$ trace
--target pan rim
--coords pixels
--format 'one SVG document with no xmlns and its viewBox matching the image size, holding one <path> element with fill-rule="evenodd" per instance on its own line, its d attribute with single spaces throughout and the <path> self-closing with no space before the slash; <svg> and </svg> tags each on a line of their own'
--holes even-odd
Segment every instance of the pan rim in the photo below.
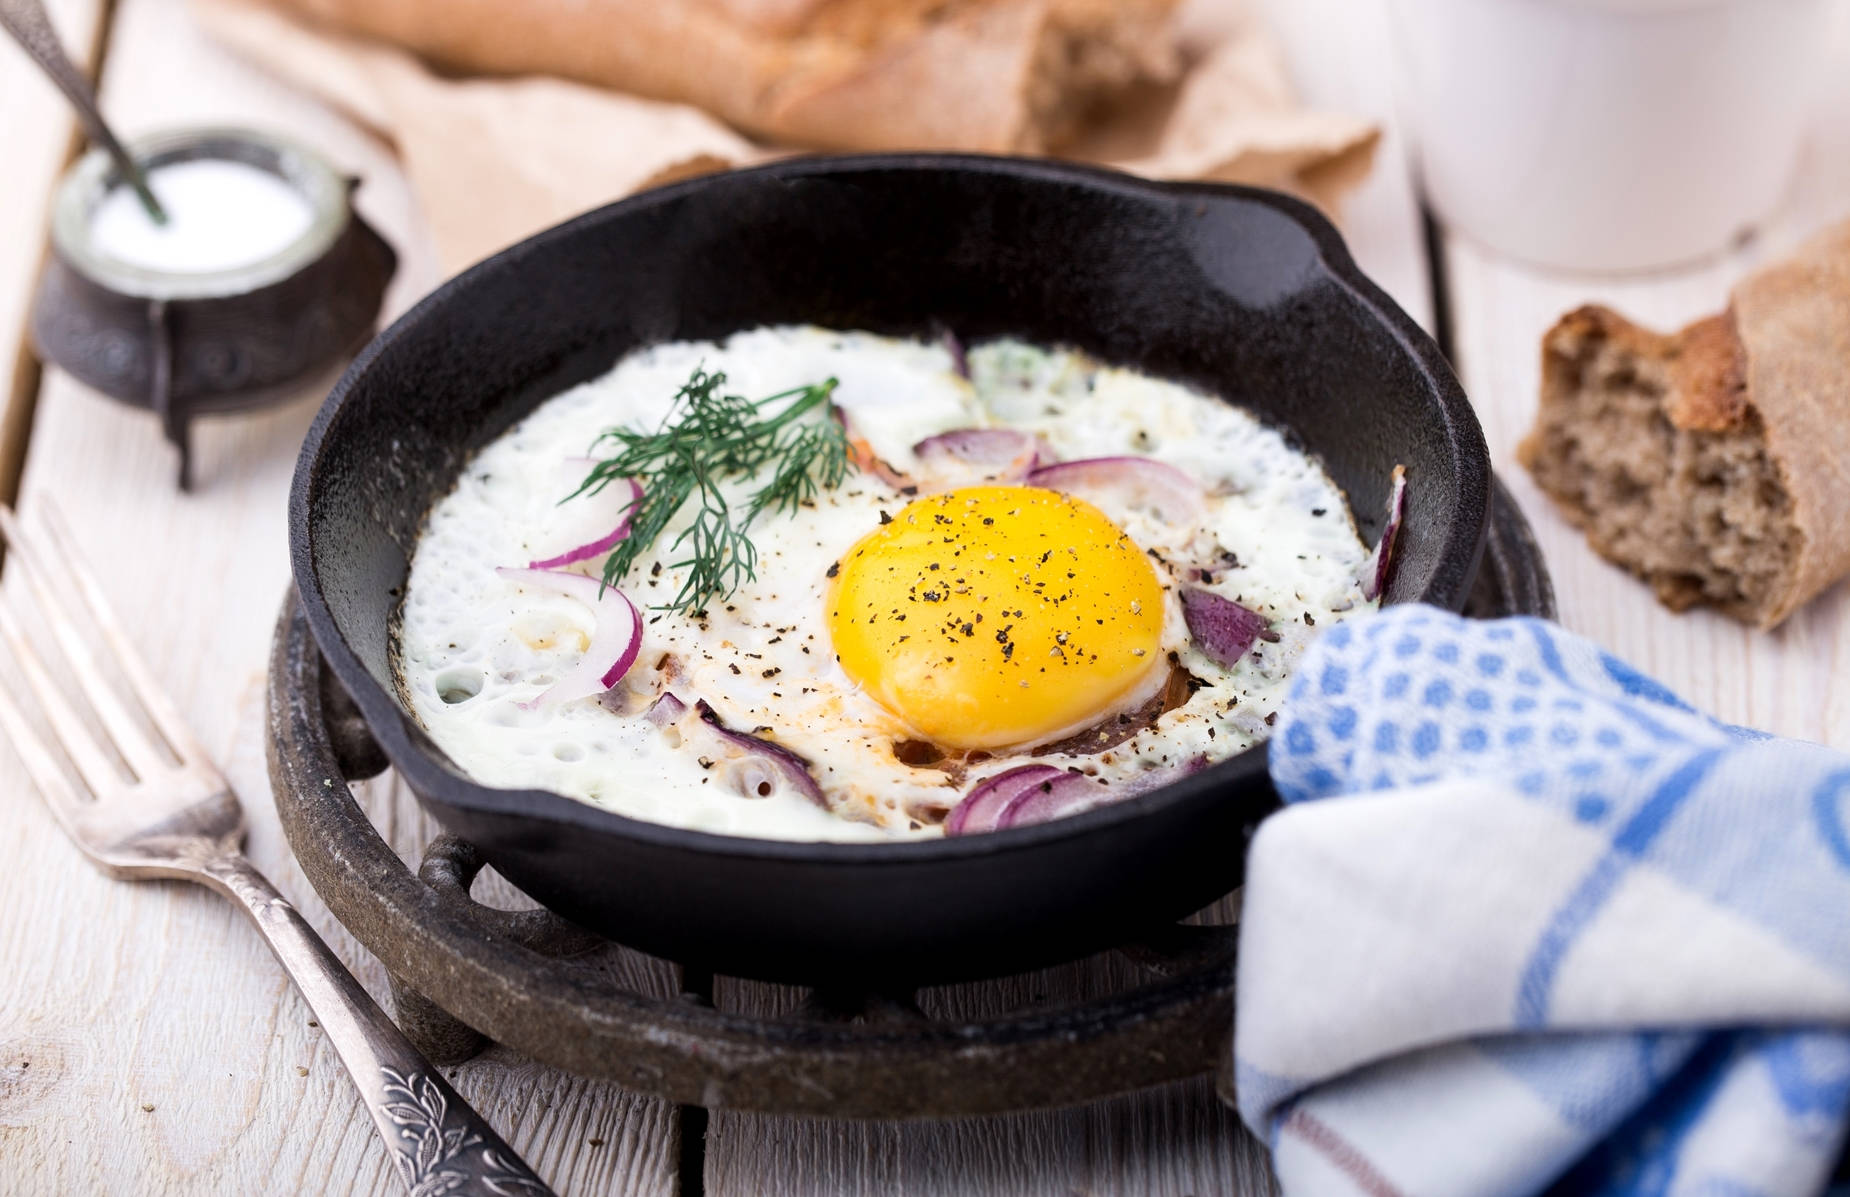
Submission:
<svg viewBox="0 0 1850 1197">
<path fill-rule="evenodd" d="M 537 233 L 449 279 L 400 316 L 356 357 L 325 399 L 302 444 L 290 491 L 288 518 L 292 575 L 312 633 L 334 677 L 351 697 L 383 753 L 416 793 L 472 814 L 519 819 L 618 836 L 660 850 L 700 857 L 898 871 L 978 858 L 1032 853 L 1051 843 L 1095 835 L 1159 809 L 1219 800 L 1232 790 L 1226 783 L 1267 773 L 1268 747 L 1263 742 L 1192 776 L 1131 799 L 1054 821 L 977 836 L 880 843 L 759 839 L 669 826 L 635 819 L 543 789 L 499 789 L 455 773 L 421 744 L 409 712 L 372 674 L 348 642 L 321 591 L 310 521 L 322 451 L 347 399 L 377 358 L 485 275 L 507 267 L 586 226 L 657 207 L 723 180 L 754 177 L 790 179 L 887 172 L 959 171 L 1070 185 L 1144 199 L 1238 201 L 1260 205 L 1285 216 L 1310 236 L 1327 279 L 1342 288 L 1387 331 L 1432 393 L 1442 439 L 1458 449 L 1456 482 L 1470 509 L 1454 511 L 1439 557 L 1443 567 L 1421 595 L 1399 598 L 1458 609 L 1467 598 L 1488 529 L 1490 473 L 1489 451 L 1464 391 L 1432 339 L 1357 266 L 1334 226 L 1309 203 L 1275 191 L 1236 184 L 1152 181 L 1102 167 L 1008 156 L 954 153 L 884 153 L 794 157 L 758 166 L 696 177 L 619 200 Z"/>
</svg>

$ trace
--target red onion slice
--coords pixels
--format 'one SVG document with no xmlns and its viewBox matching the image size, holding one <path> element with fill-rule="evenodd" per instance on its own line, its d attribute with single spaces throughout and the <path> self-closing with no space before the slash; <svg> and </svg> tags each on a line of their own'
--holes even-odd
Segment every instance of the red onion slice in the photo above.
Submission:
<svg viewBox="0 0 1850 1197">
<path fill-rule="evenodd" d="M 768 767 L 771 773 L 785 780 L 793 789 L 826 808 L 827 804 L 821 789 L 811 773 L 809 764 L 804 758 L 782 745 L 728 728 L 706 700 L 696 700 L 695 708 L 701 718 L 722 742 L 746 754 L 751 761 Z M 755 785 L 741 781 L 749 796 L 760 796 Z"/>
<path fill-rule="evenodd" d="M 1048 765 L 1030 764 L 1010 769 L 986 779 L 973 788 L 950 813 L 943 826 L 946 836 L 957 836 L 995 830 L 1001 814 L 1018 796 L 1042 784 L 1067 775 L 1065 771 Z"/>
<path fill-rule="evenodd" d="M 1394 560 L 1393 553 L 1396 539 L 1404 518 L 1406 498 L 1406 474 L 1404 466 L 1396 465 L 1393 470 L 1386 516 L 1380 538 L 1361 575 L 1363 597 L 1368 600 L 1378 599 L 1385 591 Z"/>
<path fill-rule="evenodd" d="M 1172 524 L 1194 524 L 1206 510 L 1204 490 L 1198 483 L 1176 467 L 1146 457 L 1124 456 L 1078 460 L 1036 468 L 1027 477 L 1027 484 L 1059 491 L 1094 502 L 1106 511 L 1145 510 Z"/>
<path fill-rule="evenodd" d="M 946 837 L 969 835 L 1041 823 L 1148 793 L 1207 768 L 1209 757 L 1200 754 L 1179 765 L 1153 770 L 1108 786 L 1082 773 L 1039 763 L 1018 766 L 988 778 L 971 790 L 950 813 L 943 826 Z"/>
<path fill-rule="evenodd" d="M 954 330 L 947 327 L 941 332 L 941 341 L 951 358 L 954 372 L 965 381 L 971 381 L 972 377 L 965 346 Z"/>
<path fill-rule="evenodd" d="M 1000 830 L 1044 822 L 1112 801 L 1116 797 L 1110 788 L 1081 773 L 1060 770 L 1057 776 L 1028 787 L 1017 795 L 998 815 L 995 829 Z"/>
<path fill-rule="evenodd" d="M 1022 765 L 991 777 L 974 788 L 951 813 L 944 826 L 946 836 L 960 836 L 1042 823 L 1146 794 L 1207 768 L 1209 759 L 1200 754 L 1179 765 L 1150 771 L 1107 786 L 1083 773 L 1043 764 Z"/>
<path fill-rule="evenodd" d="M 1180 596 L 1186 625 L 1195 644 L 1206 656 L 1224 669 L 1230 669 L 1251 650 L 1256 640 L 1267 630 L 1269 623 L 1264 617 L 1236 602 L 1210 591 L 1194 587 L 1182 589 Z"/>
<path fill-rule="evenodd" d="M 663 692 L 650 706 L 641 717 L 659 729 L 664 729 L 679 721 L 686 711 L 686 705 L 672 693 Z"/>
<path fill-rule="evenodd" d="M 924 465 L 935 472 L 946 468 L 960 468 L 1001 485 L 1022 482 L 1041 462 L 1042 443 L 1033 434 L 1016 429 L 998 428 L 962 428 L 929 437 L 913 446 L 913 451 Z"/>
<path fill-rule="evenodd" d="M 591 608 L 597 619 L 590 643 L 579 662 L 564 674 L 553 686 L 522 706 L 529 708 L 551 705 L 600 694 L 615 685 L 634 664 L 640 648 L 643 624 L 640 614 L 628 597 L 614 587 L 603 587 L 598 580 L 573 573 L 504 567 L 496 570 L 500 576 L 527 586 L 576 599 Z"/>
<path fill-rule="evenodd" d="M 1057 779 L 1033 787 L 1016 798 L 1002 813 L 997 824 L 997 830 L 1043 823 L 1146 794 L 1204 769 L 1210 763 L 1206 755 L 1199 755 L 1180 765 L 1149 771 L 1107 786 L 1081 773 L 1065 772 Z"/>
<path fill-rule="evenodd" d="M 600 526 L 615 518 L 615 527 L 609 532 L 556 556 L 530 562 L 528 568 L 534 570 L 549 570 L 603 556 L 629 535 L 632 514 L 643 495 L 640 485 L 634 479 L 622 479 L 623 486 L 607 485 L 600 491 L 576 496 L 567 502 L 583 502 L 597 505 Z"/>
</svg>

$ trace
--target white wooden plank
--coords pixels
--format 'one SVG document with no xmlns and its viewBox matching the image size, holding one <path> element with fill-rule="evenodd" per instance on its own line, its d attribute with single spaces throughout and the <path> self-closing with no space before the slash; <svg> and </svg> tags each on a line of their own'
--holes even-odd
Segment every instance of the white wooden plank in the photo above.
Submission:
<svg viewBox="0 0 1850 1197">
<path fill-rule="evenodd" d="M 1130 1192 L 1165 1197 L 1217 1194 L 1258 1197 L 1275 1192 L 1265 1151 L 1203 1079 L 1068 1109 L 956 1120 L 897 1123 L 868 1123 L 715 1112 L 707 1134 L 706 1190 L 717 1197 L 819 1197 L 823 1195 L 1055 1195 Z M 921 991 L 919 1005 L 932 1016 L 977 1019 L 1010 1010 L 1046 1008 L 1121 989 L 1145 979 L 1121 958 L 1106 955 L 1021 977 Z M 721 978 L 714 997 L 721 1008 L 763 1013 L 786 1012 L 798 998 L 792 989 Z M 1231 920 L 1233 905 L 1223 902 L 1205 916 L 1214 923 Z"/>
<path fill-rule="evenodd" d="M 402 1192 L 401 1186 L 345 1073 L 256 935 L 224 902 L 190 886 L 114 884 L 89 870 L 48 819 L 9 752 L 0 751 L 0 810 L 9 829 L 0 876 L 0 1192 Z M 283 842 L 269 798 L 263 756 L 263 674 L 272 623 L 288 583 L 284 500 L 297 446 L 326 384 L 304 387 L 298 400 L 260 415 L 202 422 L 196 431 L 200 491 L 184 498 L 172 491 L 173 459 L 150 416 L 122 408 L 53 371 L 46 379 L 24 480 L 24 510 L 54 496 L 102 569 L 123 617 L 205 743 L 219 753 L 251 816 L 250 852 L 377 996 L 386 992 L 381 969 L 322 908 Z M 103 97 L 130 133 L 188 121 L 245 122 L 294 134 L 365 178 L 359 204 L 399 247 L 403 265 L 389 302 L 398 311 L 437 279 L 410 194 L 388 151 L 324 109 L 265 79 L 197 36 L 180 0 L 122 0 L 113 35 Z M 497 1052 L 447 1073 L 537 1171 L 567 1192 L 667 1193 L 674 1188 L 676 1142 L 672 1108 Z M 392 785 L 372 786 L 369 807 L 400 853 L 410 857 L 433 831 L 428 819 Z M 668 977 L 659 968 L 633 979 L 666 992 Z"/>
<path fill-rule="evenodd" d="M 0 206 L 0 498 L 13 495 L 24 453 L 32 399 L 36 394 L 40 372 L 26 335 L 29 304 L 45 248 L 45 235 L 55 183 L 72 152 L 77 125 L 65 98 L 11 39 L 0 35 L 0 163 L 5 163 L 6 195 Z M 47 0 L 45 7 L 70 57 L 86 71 L 93 69 L 106 0 Z"/>
<path fill-rule="evenodd" d="M 1539 342 L 1544 331 L 1563 313 L 1585 302 L 1603 302 L 1642 322 L 1668 330 L 1723 307 L 1731 283 L 1756 263 L 1778 255 L 1815 229 L 1850 212 L 1850 43 L 1840 36 L 1827 91 L 1819 100 L 1814 135 L 1784 208 L 1751 244 L 1692 268 L 1651 276 L 1582 279 L 1514 265 L 1458 236 L 1448 238 L 1447 259 L 1460 372 L 1479 413 L 1497 467 L 1534 524 L 1554 575 L 1564 623 L 1625 655 L 1698 705 L 1724 719 L 1840 746 L 1850 745 L 1850 687 L 1832 684 L 1842 660 L 1850 659 L 1850 594 L 1840 585 L 1771 634 L 1754 632 L 1704 610 L 1673 616 L 1655 602 L 1647 588 L 1594 554 L 1581 535 L 1560 516 L 1514 460 L 1514 448 L 1533 421 L 1539 383 Z"/>
<path fill-rule="evenodd" d="M 935 1197 L 975 1194 L 1032 1197 L 1132 1193 L 1161 1197 L 1257 1197 L 1274 1193 L 1264 1149 L 1215 1098 L 1205 1079 L 1072 1110 L 973 1119 L 926 1125 L 797 1120 L 749 1115 L 724 1115 L 714 1123 L 722 1138 L 710 1138 L 706 1184 L 709 1193 L 801 1197 L 847 1194 L 901 1194 Z"/>
</svg>

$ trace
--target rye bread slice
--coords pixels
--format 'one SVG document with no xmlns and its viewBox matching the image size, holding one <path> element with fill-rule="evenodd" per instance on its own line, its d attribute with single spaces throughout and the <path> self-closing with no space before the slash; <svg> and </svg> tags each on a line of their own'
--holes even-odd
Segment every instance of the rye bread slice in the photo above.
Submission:
<svg viewBox="0 0 1850 1197">
<path fill-rule="evenodd" d="M 1770 629 L 1850 570 L 1850 227 L 1850 221 L 1813 238 L 1791 258 L 1755 273 L 1735 288 L 1729 309 L 1665 337 L 1600 306 L 1583 307 L 1563 317 L 1543 338 L 1541 398 L 1536 423 L 1517 455 L 1600 553 L 1649 582 L 1662 602 L 1676 611 L 1705 603 L 1747 623 Z"/>
</svg>

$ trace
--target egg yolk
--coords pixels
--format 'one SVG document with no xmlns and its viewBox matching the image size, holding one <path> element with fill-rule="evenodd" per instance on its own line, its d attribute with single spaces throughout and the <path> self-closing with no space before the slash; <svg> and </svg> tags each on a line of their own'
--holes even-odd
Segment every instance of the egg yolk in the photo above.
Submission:
<svg viewBox="0 0 1850 1197">
<path fill-rule="evenodd" d="M 1038 488 L 989 486 L 957 489 L 915 500 L 852 548 L 841 561 L 828 600 L 828 620 L 836 655 L 848 676 L 927 739 L 955 749 L 988 749 L 1029 743 L 1086 727 L 1144 682 L 1158 662 L 1164 610 L 1163 591 L 1151 563 L 1129 537 L 1092 505 L 1066 495 Z"/>
</svg>

